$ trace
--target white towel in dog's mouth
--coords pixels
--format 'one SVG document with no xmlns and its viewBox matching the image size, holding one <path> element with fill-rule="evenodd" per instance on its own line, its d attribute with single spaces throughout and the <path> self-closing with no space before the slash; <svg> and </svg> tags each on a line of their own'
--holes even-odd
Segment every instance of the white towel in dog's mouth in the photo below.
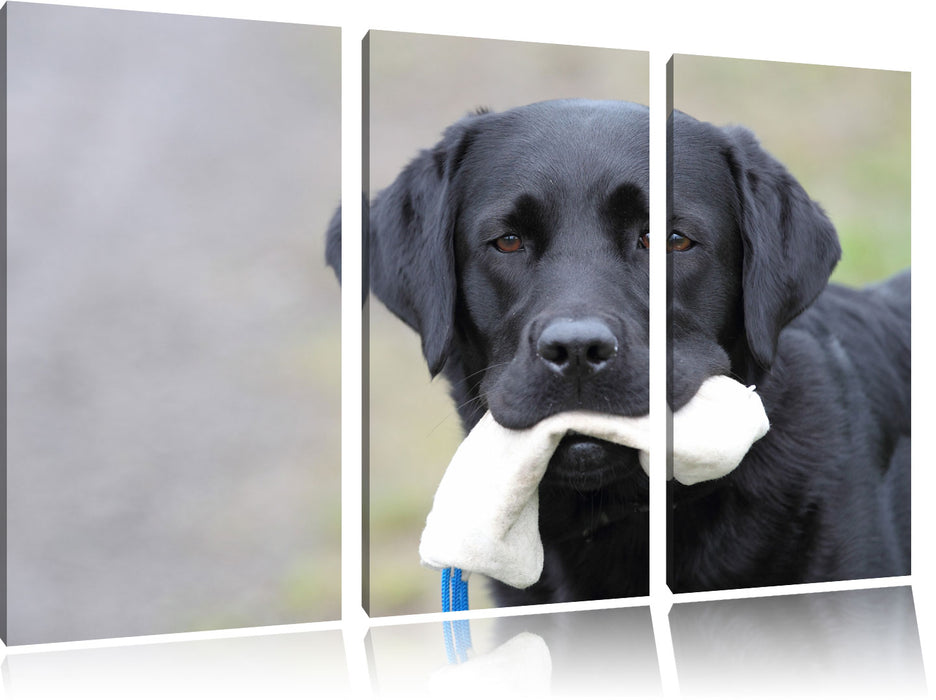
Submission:
<svg viewBox="0 0 936 700">
<path fill-rule="evenodd" d="M 626 417 L 579 411 L 556 414 L 525 430 L 507 429 L 497 423 L 488 411 L 458 447 L 439 485 L 420 541 L 419 554 L 424 565 L 438 569 L 450 567 L 481 573 L 518 588 L 526 588 L 540 579 L 543 563 L 543 549 L 538 527 L 538 486 L 553 453 L 565 434 L 573 432 L 637 449 L 642 468 L 648 471 L 650 440 L 649 416 Z M 752 444 L 767 432 L 769 424 L 757 392 L 729 378 L 720 376 L 707 379 L 688 404 L 673 415 L 673 478 L 686 485 L 722 477 L 738 465 Z"/>
</svg>

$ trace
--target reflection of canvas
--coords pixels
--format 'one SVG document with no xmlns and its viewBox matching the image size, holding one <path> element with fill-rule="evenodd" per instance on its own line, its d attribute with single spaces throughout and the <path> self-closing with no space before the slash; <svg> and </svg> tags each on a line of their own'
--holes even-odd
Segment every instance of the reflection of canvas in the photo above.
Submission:
<svg viewBox="0 0 936 700">
<path fill-rule="evenodd" d="M 817 689 L 871 696 L 913 696 L 925 694 L 926 681 L 911 587 L 882 588 L 676 604 L 670 612 L 669 621 L 681 688 L 687 695 L 715 694 L 721 697 L 744 697 L 754 688 L 769 688 L 771 695 L 815 694 Z"/>
<path fill-rule="evenodd" d="M 674 662 L 680 690 L 688 696 L 747 697 L 752 693 L 814 696 L 818 690 L 845 694 L 912 695 L 925 693 L 925 673 L 914 609 L 914 599 L 909 587 L 898 587 L 675 604 L 664 621 L 671 631 L 671 645 L 662 641 L 650 609 L 642 607 L 566 611 L 470 620 L 474 652 L 467 664 L 446 665 L 440 623 L 398 625 L 373 628 L 369 640 L 373 661 L 372 679 L 381 695 L 418 694 L 429 683 L 462 688 L 501 688 L 522 679 L 520 694 L 532 689 L 538 695 L 613 696 L 625 690 L 639 697 L 662 696 L 661 684 L 673 683 L 665 668 Z M 538 673 L 544 655 L 551 667 L 549 674 Z"/>
<path fill-rule="evenodd" d="M 8 51 L 8 147 L 7 316 L 8 642 L 15 644 L 300 622 L 338 617 L 339 296 L 321 260 L 322 230 L 339 193 L 338 33 L 335 29 L 10 3 L 6 8 Z"/>
<path fill-rule="evenodd" d="M 475 620 L 470 621 L 474 650 L 466 664 L 447 664 L 438 623 L 400 625 L 375 628 L 370 633 L 373 663 L 373 681 L 379 693 L 387 696 L 416 694 L 426 687 L 450 690 L 456 687 L 473 693 L 493 688 L 514 690 L 520 697 L 579 696 L 614 696 L 624 690 L 638 697 L 660 696 L 660 665 L 657 658 L 650 611 L 646 606 L 605 610 L 568 611 Z"/>
</svg>

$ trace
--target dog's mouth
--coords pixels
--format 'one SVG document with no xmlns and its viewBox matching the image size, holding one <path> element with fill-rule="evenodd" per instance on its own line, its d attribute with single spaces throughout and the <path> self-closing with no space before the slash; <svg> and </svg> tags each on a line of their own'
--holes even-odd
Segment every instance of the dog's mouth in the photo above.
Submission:
<svg viewBox="0 0 936 700">
<path fill-rule="evenodd" d="M 580 434 L 571 433 L 562 439 L 551 458 L 542 481 L 549 485 L 574 489 L 581 492 L 594 491 L 613 483 L 627 478 L 640 468 L 637 450 L 624 446 Z"/>
</svg>

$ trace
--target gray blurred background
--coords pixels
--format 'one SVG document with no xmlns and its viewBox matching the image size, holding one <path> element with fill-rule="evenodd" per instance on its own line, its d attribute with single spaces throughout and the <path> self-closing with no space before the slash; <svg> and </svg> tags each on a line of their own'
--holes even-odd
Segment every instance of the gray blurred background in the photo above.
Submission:
<svg viewBox="0 0 936 700">
<path fill-rule="evenodd" d="M 481 105 L 497 111 L 545 99 L 568 98 L 619 99 L 647 104 L 649 97 L 649 59 L 646 53 L 607 49 L 385 32 L 370 32 L 370 183 L 372 196 L 389 184 L 418 151 L 438 142 L 445 127 Z M 369 569 L 370 613 L 375 616 L 440 611 L 439 573 L 419 566 L 418 540 L 436 488 L 463 432 L 444 379 L 430 380 L 417 335 L 374 300 L 370 307 L 370 486 Z M 472 609 L 492 606 L 480 575 L 471 578 L 470 594 Z"/>
<path fill-rule="evenodd" d="M 18 644 L 337 619 L 339 612 L 339 288 L 323 261 L 323 232 L 340 193 L 339 31 L 328 28 L 11 3 L 8 12 L 7 410 L 9 643 Z"/>
</svg>

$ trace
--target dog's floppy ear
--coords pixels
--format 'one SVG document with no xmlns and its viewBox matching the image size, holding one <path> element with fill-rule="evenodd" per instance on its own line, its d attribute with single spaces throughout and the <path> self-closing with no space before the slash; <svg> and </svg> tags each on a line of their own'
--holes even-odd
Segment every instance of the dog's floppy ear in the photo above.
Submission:
<svg viewBox="0 0 936 700">
<path fill-rule="evenodd" d="M 747 343 L 753 357 L 762 368 L 769 369 L 773 360 L 781 330 L 810 304 L 824 288 L 833 269 L 841 256 L 841 248 L 833 225 L 819 206 L 785 168 L 764 150 L 750 132 L 740 127 L 732 127 L 725 130 L 734 147 L 729 157 L 737 186 L 740 204 L 740 229 L 743 245 L 743 305 Z"/>
<path fill-rule="evenodd" d="M 433 148 L 422 151 L 398 176 L 394 182 L 377 195 L 370 207 L 367 257 L 369 261 L 370 289 L 391 311 L 419 333 L 425 358 L 433 377 L 443 368 L 452 343 L 456 294 L 456 283 L 453 242 L 457 201 L 453 180 L 472 141 L 474 132 L 469 126 L 478 116 L 465 118 L 447 129 L 442 140 Z"/>
<path fill-rule="evenodd" d="M 325 257 L 327 265 L 333 269 L 340 284 L 342 280 L 342 207 L 338 206 L 328 226 L 326 234 L 326 248 Z M 366 222 L 367 210 L 366 196 L 362 195 L 362 208 L 363 216 L 362 221 Z M 362 302 L 367 294 L 367 278 L 365 274 L 362 281 Z M 363 252 L 366 254 L 366 247 Z"/>
<path fill-rule="evenodd" d="M 341 207 L 339 206 L 332 217 L 326 232 L 326 262 L 334 271 L 340 283 L 341 280 L 341 250 L 342 246 L 341 241 L 342 230 Z"/>
</svg>

